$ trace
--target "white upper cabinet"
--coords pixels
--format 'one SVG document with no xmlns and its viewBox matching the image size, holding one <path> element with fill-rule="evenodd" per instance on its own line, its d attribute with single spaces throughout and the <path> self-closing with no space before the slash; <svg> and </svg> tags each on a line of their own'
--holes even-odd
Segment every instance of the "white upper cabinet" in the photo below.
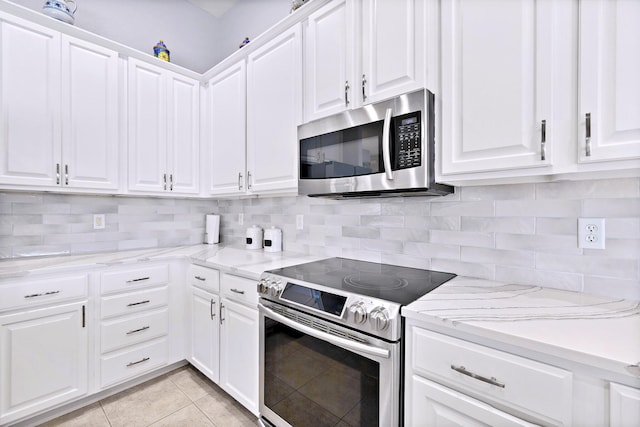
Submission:
<svg viewBox="0 0 640 427">
<path fill-rule="evenodd" d="M 616 160 L 640 158 L 640 27 L 640 3 L 636 0 L 589 0 L 580 2 L 579 84 L 578 153 L 579 161 L 585 163 L 606 160 Z"/>
<path fill-rule="evenodd" d="M 114 190 L 119 189 L 119 132 L 118 107 L 119 103 L 118 54 L 113 51 L 63 35 L 62 42 L 62 158 L 64 177 L 63 184 L 78 188 L 94 189 L 99 188 Z"/>
<path fill-rule="evenodd" d="M 119 189 L 118 55 L 114 51 L 70 37 L 18 18 L 0 15 L 1 94 L 0 147 L 3 159 L 0 163 L 0 186 L 54 187 L 107 190 L 113 191 Z"/>
<path fill-rule="evenodd" d="M 425 69 L 424 0 L 336 0 L 310 15 L 305 25 L 304 67 L 305 73 L 305 122 L 416 90 L 424 87 Z"/>
<path fill-rule="evenodd" d="M 346 0 L 337 0 L 330 3 L 310 16 L 305 24 L 304 66 L 305 78 L 304 97 L 305 121 L 309 121 L 346 110 L 355 102 L 355 96 L 352 87 L 355 83 L 353 79 L 353 42 L 355 36 L 352 25 L 347 25 L 351 18 Z"/>
<path fill-rule="evenodd" d="M 362 104 L 368 104 L 423 88 L 425 69 L 425 31 L 424 0 L 363 0 L 361 31 L 361 76 Z"/>
<path fill-rule="evenodd" d="M 247 190 L 253 194 L 296 191 L 298 174 L 297 157 L 297 126 L 301 123 L 302 99 L 301 77 L 302 73 L 300 23 L 279 35 L 249 55 L 247 65 L 247 176 L 246 182 Z"/>
<path fill-rule="evenodd" d="M 551 164 L 554 144 L 552 113 L 554 90 L 552 83 L 554 64 L 552 58 L 554 34 L 554 19 L 552 2 L 529 0 L 449 0 L 441 2 L 441 23 L 442 39 L 441 56 L 442 114 L 441 147 L 441 175 L 547 166 Z"/>
<path fill-rule="evenodd" d="M 199 82 L 138 60 L 129 57 L 128 62 L 128 134 L 129 190 L 133 192 L 152 193 L 174 193 L 195 194 L 199 192 L 198 167 L 199 145 Z"/>
<path fill-rule="evenodd" d="M 213 195 L 237 195 L 245 192 L 246 165 L 246 65 L 244 59 L 212 78 L 209 82 L 209 100 L 210 112 L 207 117 L 210 122 L 211 135 L 209 139 L 210 151 L 210 159 L 207 166 L 207 170 L 209 174 L 209 193 Z"/>
</svg>

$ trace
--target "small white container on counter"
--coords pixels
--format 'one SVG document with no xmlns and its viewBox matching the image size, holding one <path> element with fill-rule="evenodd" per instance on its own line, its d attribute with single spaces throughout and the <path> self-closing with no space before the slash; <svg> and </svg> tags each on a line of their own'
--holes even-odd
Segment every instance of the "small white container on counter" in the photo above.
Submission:
<svg viewBox="0 0 640 427">
<path fill-rule="evenodd" d="M 262 249 L 263 241 L 263 229 L 257 226 L 258 225 L 254 225 L 246 230 L 246 249 Z"/>
<path fill-rule="evenodd" d="M 282 230 L 273 226 L 272 227 L 264 230 L 264 252 L 282 252 Z"/>
</svg>

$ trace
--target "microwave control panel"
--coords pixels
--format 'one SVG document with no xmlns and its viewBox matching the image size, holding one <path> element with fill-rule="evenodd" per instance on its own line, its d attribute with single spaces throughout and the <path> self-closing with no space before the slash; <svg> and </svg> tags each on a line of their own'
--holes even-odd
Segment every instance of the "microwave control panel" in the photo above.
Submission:
<svg viewBox="0 0 640 427">
<path fill-rule="evenodd" d="M 407 114 L 394 117 L 395 129 L 394 154 L 395 158 L 393 170 L 397 170 L 421 166 L 422 150 L 422 133 L 421 112 L 418 111 Z"/>
</svg>

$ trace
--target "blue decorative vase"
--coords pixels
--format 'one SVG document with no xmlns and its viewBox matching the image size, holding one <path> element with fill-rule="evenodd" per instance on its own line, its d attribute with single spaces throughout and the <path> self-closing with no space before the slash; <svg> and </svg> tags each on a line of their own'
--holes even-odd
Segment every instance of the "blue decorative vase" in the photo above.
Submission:
<svg viewBox="0 0 640 427">
<path fill-rule="evenodd" d="M 162 39 L 153 47 L 154 52 L 154 56 L 158 58 L 167 62 L 170 62 L 170 52 L 167 48 Z"/>
</svg>

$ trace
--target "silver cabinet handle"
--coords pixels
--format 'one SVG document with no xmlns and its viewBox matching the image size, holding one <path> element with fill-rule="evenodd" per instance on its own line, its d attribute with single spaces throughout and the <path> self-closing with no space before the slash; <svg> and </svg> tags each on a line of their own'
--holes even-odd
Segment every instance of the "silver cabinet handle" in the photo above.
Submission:
<svg viewBox="0 0 640 427">
<path fill-rule="evenodd" d="M 60 164 L 58 163 L 56 163 L 56 184 L 60 185 L 60 177 L 61 179 L 60 170 Z"/>
<path fill-rule="evenodd" d="M 167 173 L 163 174 L 163 187 L 166 192 L 167 188 L 167 174 L 165 174 Z"/>
<path fill-rule="evenodd" d="M 130 279 L 132 280 L 127 280 L 126 283 L 133 283 L 143 281 L 149 280 L 151 278 L 149 277 L 140 277 L 142 278 Z"/>
<path fill-rule="evenodd" d="M 221 325 L 225 319 L 224 320 L 223 313 L 224 305 L 221 303 L 219 311 L 219 315 L 220 323 Z"/>
<path fill-rule="evenodd" d="M 250 171 L 247 171 L 247 188 L 249 191 L 252 187 L 252 176 Z"/>
<path fill-rule="evenodd" d="M 496 378 L 493 377 L 489 378 L 482 376 L 476 374 L 469 371 L 463 366 L 459 366 L 451 365 L 451 369 L 462 374 L 478 380 L 487 383 L 501 388 L 505 388 L 505 384 L 498 382 Z"/>
<path fill-rule="evenodd" d="M 212 299 L 210 301 L 210 314 L 211 320 L 213 320 L 215 316 L 215 306 L 216 302 Z"/>
<path fill-rule="evenodd" d="M 391 162 L 390 149 L 390 130 L 392 110 L 391 108 L 386 109 L 385 117 L 383 127 L 383 139 L 382 143 L 383 157 L 383 161 L 385 170 L 386 180 L 393 180 L 393 174 Z"/>
<path fill-rule="evenodd" d="M 206 281 L 206 278 L 205 278 L 198 276 L 194 276 L 194 278 L 200 281 Z"/>
<path fill-rule="evenodd" d="M 245 291 L 236 289 L 234 288 L 230 289 L 230 290 L 235 293 L 244 295 Z"/>
<path fill-rule="evenodd" d="M 542 120 L 541 125 L 541 161 L 545 161 L 546 159 L 546 120 Z"/>
<path fill-rule="evenodd" d="M 242 190 L 242 175 L 243 177 L 242 173 L 239 172 L 238 175 L 238 189 L 241 190 Z"/>
<path fill-rule="evenodd" d="M 65 185 L 69 186 L 69 169 L 68 164 L 65 164 Z"/>
<path fill-rule="evenodd" d="M 128 367 L 130 367 L 147 361 L 151 359 L 149 357 L 145 357 L 140 360 L 135 362 L 131 362 L 126 365 Z"/>
<path fill-rule="evenodd" d="M 150 303 L 150 300 L 145 300 L 143 301 L 132 303 L 127 304 L 127 307 L 130 307 L 144 304 L 149 303 Z"/>
<path fill-rule="evenodd" d="M 151 328 L 149 327 L 151 326 L 145 326 L 143 327 L 138 329 L 132 330 L 127 332 L 126 335 L 130 335 L 136 333 L 144 331 Z"/>
<path fill-rule="evenodd" d="M 638 364 L 630 365 L 629 364 L 626 368 L 627 371 L 633 375 L 638 376 L 640 377 L 640 362 L 636 363 Z"/>
<path fill-rule="evenodd" d="M 367 98 L 366 93 L 366 89 L 365 91 L 367 80 L 366 81 L 366 76 L 364 73 L 362 76 L 362 96 L 363 102 L 365 102 Z"/>
<path fill-rule="evenodd" d="M 586 157 L 590 157 L 591 155 L 591 140 L 590 142 L 591 136 L 591 113 L 586 113 L 585 118 L 585 153 Z"/>
<path fill-rule="evenodd" d="M 57 291 L 49 291 L 41 293 L 25 295 L 24 298 L 31 298 L 49 295 L 52 295 L 57 294 L 61 292 L 60 290 L 55 290 Z"/>
<path fill-rule="evenodd" d="M 170 191 L 173 191 L 173 186 L 174 188 L 173 181 L 173 174 L 171 174 L 169 175 L 170 183 Z"/>
<path fill-rule="evenodd" d="M 348 80 L 346 81 L 345 82 L 344 96 L 345 98 L 345 107 L 348 107 L 350 102 L 349 103 L 348 92 L 350 88 Z"/>
</svg>

